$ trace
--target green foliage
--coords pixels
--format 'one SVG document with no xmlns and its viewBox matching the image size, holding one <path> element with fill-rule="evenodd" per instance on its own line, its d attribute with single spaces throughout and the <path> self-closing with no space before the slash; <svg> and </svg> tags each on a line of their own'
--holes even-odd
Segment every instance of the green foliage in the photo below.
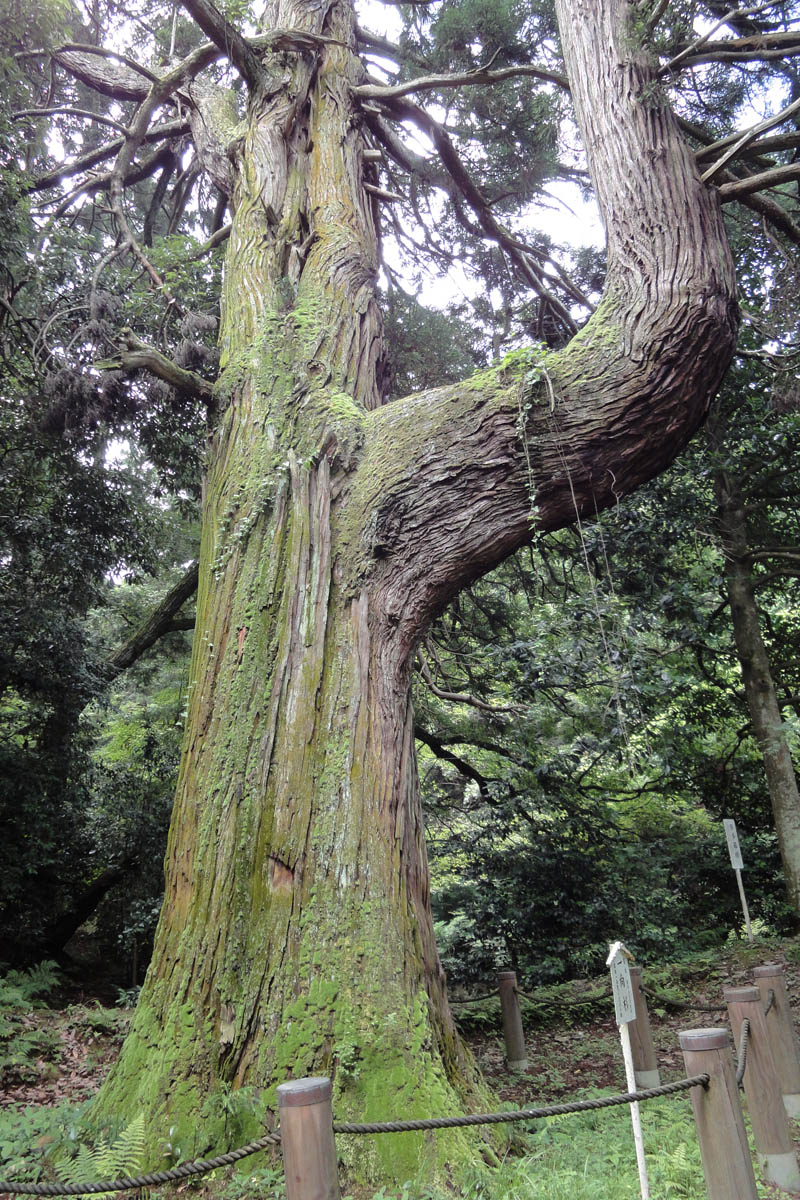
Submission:
<svg viewBox="0 0 800 1200">
<path fill-rule="evenodd" d="M 58 1039 L 52 1031 L 32 1024 L 27 1017 L 31 1010 L 42 1006 L 41 997 L 51 991 L 58 983 L 56 964 L 52 962 L 43 962 L 25 971 L 10 971 L 0 978 L 0 1082 L 32 1082 L 41 1075 L 43 1062 L 52 1056 L 58 1045 Z"/>
<path fill-rule="evenodd" d="M 34 1008 L 40 1001 L 40 997 L 53 990 L 58 984 L 57 966 L 55 962 L 44 961 L 24 971 L 9 971 L 0 978 L 0 1010 Z"/>
<path fill-rule="evenodd" d="M 282 1170 L 276 1167 L 253 1167 L 251 1163 L 245 1163 L 222 1187 L 214 1186 L 215 1200 L 252 1200 L 253 1195 L 262 1197 L 266 1200 L 284 1200 L 285 1188 Z M 213 1184 L 215 1179 L 216 1171 L 206 1178 Z"/>
<path fill-rule="evenodd" d="M 224 1082 L 216 1092 L 208 1097 L 201 1111 L 201 1116 L 207 1119 L 222 1116 L 226 1135 L 232 1144 L 241 1144 L 257 1137 L 263 1130 L 262 1120 L 264 1113 L 264 1107 L 259 1091 L 249 1086 L 236 1088 Z"/>
<path fill-rule="evenodd" d="M 74 1184 L 138 1175 L 143 1170 L 147 1148 L 144 1130 L 144 1115 L 140 1112 L 119 1134 L 111 1144 L 102 1137 L 91 1147 L 82 1142 L 71 1157 L 57 1162 L 56 1167 L 59 1176 L 65 1183 Z M 104 1192 L 97 1195 L 112 1195 L 116 1193 Z"/>
<path fill-rule="evenodd" d="M 76 1137 L 86 1105 L 64 1103 L 50 1107 L 40 1107 L 13 1105 L 0 1107 L 0 1166 L 5 1177 L 35 1183 L 46 1173 L 47 1161 L 52 1154 L 64 1151 Z"/>
<path fill-rule="evenodd" d="M 424 306 L 394 287 L 387 293 L 384 314 L 387 343 L 390 349 L 390 380 L 389 393 L 393 398 L 463 378 L 485 363 L 485 351 L 479 330 L 471 328 L 455 313 L 444 313 Z"/>
</svg>

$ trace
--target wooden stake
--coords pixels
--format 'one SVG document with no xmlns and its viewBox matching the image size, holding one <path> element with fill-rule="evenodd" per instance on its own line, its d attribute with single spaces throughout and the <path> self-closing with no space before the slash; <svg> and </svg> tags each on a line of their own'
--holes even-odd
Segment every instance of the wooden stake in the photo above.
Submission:
<svg viewBox="0 0 800 1200">
<path fill-rule="evenodd" d="M 660 1086 L 660 1077 L 650 1023 L 646 999 L 642 985 L 642 967 L 631 964 L 630 969 L 631 982 L 633 987 L 636 1015 L 635 1020 L 630 1023 L 629 1029 L 636 1083 L 637 1089 L 647 1089 Z"/>
<path fill-rule="evenodd" d="M 687 1077 L 707 1073 L 711 1079 L 707 1088 L 692 1088 L 690 1094 L 700 1146 L 708 1200 L 757 1200 L 758 1195 L 739 1098 L 727 1029 L 696 1029 L 681 1032 L 679 1036 Z"/>
<path fill-rule="evenodd" d="M 511 970 L 499 971 L 497 977 L 502 1017 L 507 1066 L 513 1071 L 524 1071 L 529 1066 L 517 989 L 516 973 Z"/>
<path fill-rule="evenodd" d="M 340 1200 L 336 1150 L 333 1129 L 331 1101 L 331 1080 L 324 1077 L 313 1077 L 285 1083 L 278 1086 L 277 1091 L 287 1200 Z"/>
<path fill-rule="evenodd" d="M 765 1016 L 765 1023 L 782 1092 L 784 1106 L 789 1117 L 800 1117 L 800 1050 L 787 995 L 783 967 L 773 963 L 755 968 L 753 972 L 755 983 L 758 987 Z"/>
<path fill-rule="evenodd" d="M 749 1019 L 750 1027 L 743 1084 L 760 1164 L 767 1180 L 790 1192 L 800 1192 L 800 1172 L 794 1150 L 778 1077 L 768 1038 L 759 990 L 755 987 L 724 988 L 724 993 L 735 1041 L 739 1045 L 742 1025 L 745 1018 Z"/>
</svg>

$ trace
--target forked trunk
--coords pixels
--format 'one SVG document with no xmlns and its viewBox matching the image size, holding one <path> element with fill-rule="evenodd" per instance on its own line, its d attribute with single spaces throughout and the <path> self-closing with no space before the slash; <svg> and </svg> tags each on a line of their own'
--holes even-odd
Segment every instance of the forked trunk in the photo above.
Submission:
<svg viewBox="0 0 800 1200">
<path fill-rule="evenodd" d="M 560 3 L 568 70 L 590 153 L 603 144 L 598 193 L 613 227 L 608 297 L 582 335 L 538 372 L 519 361 L 459 384 L 381 407 L 381 323 L 375 300 L 377 249 L 362 132 L 349 89 L 359 79 L 350 2 L 286 2 L 269 13 L 271 25 L 325 34 L 319 54 L 274 54 L 266 61 L 271 86 L 251 98 L 246 134 L 238 149 L 236 209 L 224 290 L 220 398 L 228 404 L 212 449 L 206 493 L 190 711 L 168 854 L 166 896 L 152 964 L 122 1056 L 98 1103 L 98 1113 L 145 1110 L 154 1133 L 172 1126 L 184 1156 L 225 1140 L 226 1086 L 255 1085 L 272 1108 L 276 1083 L 309 1073 L 333 1074 L 336 1113 L 371 1118 L 450 1112 L 475 1102 L 480 1083 L 453 1027 L 433 937 L 409 695 L 411 658 L 426 623 L 460 586 L 494 565 L 529 538 L 532 488 L 541 525 L 554 527 L 612 501 L 666 465 L 702 419 L 730 355 L 736 326 L 731 267 L 715 199 L 702 186 L 628 28 L 624 0 Z M 360 1174 L 402 1180 L 418 1174 L 429 1180 L 475 1154 L 475 1136 L 402 1134 L 358 1146 Z"/>
</svg>

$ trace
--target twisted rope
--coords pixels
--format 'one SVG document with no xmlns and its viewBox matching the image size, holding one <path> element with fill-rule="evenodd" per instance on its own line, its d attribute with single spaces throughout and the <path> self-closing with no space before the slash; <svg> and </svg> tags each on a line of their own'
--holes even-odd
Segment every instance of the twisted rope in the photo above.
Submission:
<svg viewBox="0 0 800 1200">
<path fill-rule="evenodd" d="M 272 1133 L 233 1151 L 228 1152 L 209 1160 L 201 1159 L 164 1171 L 107 1181 L 98 1181 L 86 1183 L 51 1183 L 33 1184 L 0 1180 L 0 1193 L 40 1196 L 71 1196 L 130 1190 L 159 1185 L 206 1173 L 218 1167 L 230 1165 L 271 1145 L 281 1144 L 280 1133 Z"/>
<path fill-rule="evenodd" d="M 698 1086 L 707 1087 L 709 1082 L 708 1074 L 701 1074 L 655 1088 L 590 1100 L 491 1114 L 474 1114 L 466 1116 L 383 1122 L 366 1124 L 334 1123 L 334 1132 L 349 1134 L 374 1134 L 429 1130 L 532 1120 L 629 1104 L 687 1090 Z"/>
<path fill-rule="evenodd" d="M 672 999 L 663 994 L 653 992 L 643 987 L 641 989 L 643 993 L 647 998 L 663 1004 L 668 1007 L 674 1008 L 680 1010 L 714 1012 L 727 1012 L 726 1005 L 707 1005 L 699 1003 L 684 1002 Z"/>
<path fill-rule="evenodd" d="M 449 1003 L 452 1005 L 458 1005 L 462 1004 L 475 1003 L 489 999 L 498 999 L 498 993 L 495 991 L 476 996 L 458 999 L 450 999 Z"/>
<path fill-rule="evenodd" d="M 334 1133 L 373 1134 L 428 1130 L 521 1121 L 617 1106 L 676 1093 L 698 1086 L 707 1087 L 709 1082 L 708 1074 L 701 1074 L 655 1088 L 591 1100 L 499 1113 L 363 1124 L 351 1123 L 334 1123 Z M 0 1192 L 20 1195 L 39 1196 L 73 1196 L 139 1189 L 164 1184 L 207 1172 L 220 1166 L 230 1165 L 271 1145 L 280 1144 L 280 1132 L 266 1135 L 254 1142 L 210 1160 L 197 1160 L 166 1171 L 115 1180 L 72 1184 L 47 1183 L 31 1184 L 0 1180 Z"/>
<path fill-rule="evenodd" d="M 743 1088 L 743 1083 L 746 1067 L 748 1042 L 750 1029 L 750 1022 L 749 1018 L 744 1018 L 742 1022 L 738 1052 L 737 1056 L 738 1064 L 736 1075 L 736 1081 L 739 1088 Z"/>
<path fill-rule="evenodd" d="M 600 1001 L 604 1001 L 610 998 L 610 993 L 605 992 L 598 994 L 559 999 L 558 1004 L 563 1007 L 579 1007 L 593 1004 Z M 543 1004 L 542 999 L 529 994 L 515 987 L 515 994 L 533 1004 Z"/>
</svg>

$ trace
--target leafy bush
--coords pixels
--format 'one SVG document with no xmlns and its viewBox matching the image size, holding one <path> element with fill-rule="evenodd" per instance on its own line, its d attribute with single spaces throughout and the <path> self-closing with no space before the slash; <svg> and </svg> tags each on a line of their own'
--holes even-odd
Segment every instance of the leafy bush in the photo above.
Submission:
<svg viewBox="0 0 800 1200">
<path fill-rule="evenodd" d="M 27 1015 L 42 1003 L 40 997 L 53 989 L 58 981 L 55 962 L 43 962 L 25 971 L 10 971 L 0 979 L 0 1079 L 5 1085 L 14 1080 L 25 1082 L 35 1080 L 41 1073 L 40 1059 L 51 1057 L 58 1044 L 58 1039 L 51 1031 L 31 1026 Z"/>
<path fill-rule="evenodd" d="M 4 1177 L 34 1183 L 43 1176 L 46 1156 L 69 1144 L 75 1138 L 79 1120 L 87 1104 L 77 1105 L 67 1103 L 53 1107 L 11 1106 L 0 1108 L 0 1160 Z"/>
</svg>

